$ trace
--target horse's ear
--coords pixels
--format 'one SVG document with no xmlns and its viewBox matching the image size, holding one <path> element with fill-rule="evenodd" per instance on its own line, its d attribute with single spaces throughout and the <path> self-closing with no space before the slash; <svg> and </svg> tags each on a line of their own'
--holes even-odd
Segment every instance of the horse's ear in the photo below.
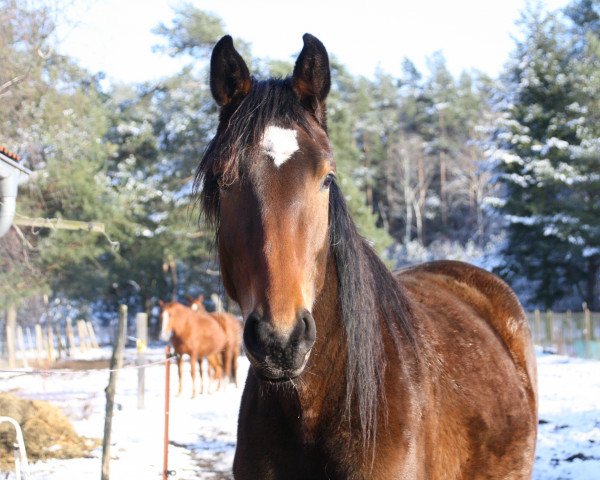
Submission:
<svg viewBox="0 0 600 480">
<path fill-rule="evenodd" d="M 185 299 L 190 305 L 194 300 L 194 299 L 191 295 L 187 294 L 186 294 L 184 298 L 185 298 Z"/>
<path fill-rule="evenodd" d="M 330 89 L 331 81 L 330 68 L 328 54 L 323 44 L 315 37 L 307 33 L 303 37 L 304 46 L 296 62 L 293 73 L 292 82 L 294 90 L 305 107 L 312 111 L 321 123 L 325 125 L 325 101 Z"/>
<path fill-rule="evenodd" d="M 197 297 L 197 301 L 201 302 L 202 304 L 204 301 L 204 295 L 202 294 Z"/>
<path fill-rule="evenodd" d="M 232 37 L 227 35 L 220 39 L 215 46 L 212 53 L 210 67 L 210 84 L 211 92 L 217 104 L 221 107 L 232 105 L 236 106 L 250 91 L 251 87 L 251 79 L 248 67 L 238 52 L 234 48 Z"/>
</svg>

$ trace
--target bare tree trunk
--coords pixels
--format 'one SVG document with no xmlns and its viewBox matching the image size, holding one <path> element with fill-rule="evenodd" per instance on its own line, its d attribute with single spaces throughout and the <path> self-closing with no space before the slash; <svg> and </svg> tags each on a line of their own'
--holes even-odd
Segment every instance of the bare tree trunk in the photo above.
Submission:
<svg viewBox="0 0 600 480">
<path fill-rule="evenodd" d="M 374 211 L 373 198 L 373 190 L 370 179 L 368 177 L 370 170 L 371 165 L 370 161 L 368 141 L 368 136 L 365 132 L 363 135 L 363 140 L 364 146 L 363 150 L 365 158 L 365 163 L 367 170 L 367 176 L 365 184 L 366 203 L 372 213 Z"/>
<path fill-rule="evenodd" d="M 385 209 L 391 210 L 392 194 L 391 178 L 392 174 L 391 161 L 392 163 L 391 156 L 388 149 L 385 160 L 385 201 L 385 205 L 380 209 L 381 217 L 383 222 L 383 226 L 386 231 L 390 232 L 389 217 Z"/>
<path fill-rule="evenodd" d="M 410 174 L 409 155 L 405 150 L 400 154 L 402 155 L 403 171 L 404 198 L 406 211 L 405 228 L 405 235 L 404 244 L 407 245 L 410 243 L 412 235 L 412 226 L 413 220 L 412 216 L 413 210 L 412 200 L 413 196 L 410 181 Z"/>
<path fill-rule="evenodd" d="M 440 203 L 442 223 L 445 227 L 447 223 L 447 185 L 447 172 L 446 157 L 441 147 L 440 150 L 439 157 L 440 179 Z M 445 127 L 444 110 L 440 110 L 439 115 L 440 138 L 442 142 L 442 147 L 445 146 Z"/>
<path fill-rule="evenodd" d="M 423 246 L 425 243 L 425 231 L 422 219 L 423 219 L 423 208 L 426 200 L 427 188 L 425 177 L 424 158 L 421 152 L 418 157 L 418 196 L 417 203 L 415 207 L 415 211 L 417 223 L 417 233 L 419 241 Z"/>
<path fill-rule="evenodd" d="M 422 213 L 422 208 L 419 201 L 414 201 L 413 203 L 414 207 L 417 238 L 420 244 L 424 246 L 424 229 Z"/>
<path fill-rule="evenodd" d="M 439 158 L 440 166 L 440 205 L 442 224 L 445 225 L 447 224 L 447 185 L 447 171 L 446 158 L 444 153 L 440 152 Z"/>
</svg>

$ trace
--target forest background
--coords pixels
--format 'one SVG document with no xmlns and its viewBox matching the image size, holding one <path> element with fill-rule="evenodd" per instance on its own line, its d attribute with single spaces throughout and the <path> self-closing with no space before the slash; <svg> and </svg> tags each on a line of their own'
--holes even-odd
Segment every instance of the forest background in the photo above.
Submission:
<svg viewBox="0 0 600 480">
<path fill-rule="evenodd" d="M 379 71 L 371 78 L 354 75 L 331 53 L 333 86 L 328 102 L 328 121 L 340 182 L 358 226 L 392 269 L 441 257 L 469 261 L 500 274 L 515 289 L 526 308 L 581 309 L 582 303 L 600 311 L 600 1 L 574 0 L 564 8 L 551 12 L 538 5 L 526 7 L 516 28 L 515 48 L 497 79 L 474 70 L 452 76 L 442 53 L 432 53 L 423 72 L 409 59 L 398 58 L 403 70 L 398 77 Z M 87 71 L 57 49 L 56 6 L 11 0 L 0 0 L 0 145 L 18 154 L 33 174 L 20 188 L 16 215 L 105 223 L 106 235 L 50 229 L 13 228 L 0 241 L 0 311 L 18 310 L 20 322 L 59 321 L 68 316 L 108 323 L 114 317 L 117 303 L 128 302 L 131 312 L 145 310 L 156 315 L 156 300 L 215 292 L 223 296 L 212 232 L 203 225 L 192 190 L 194 171 L 216 127 L 217 112 L 207 84 L 208 61 L 213 44 L 226 32 L 223 20 L 188 3 L 176 6 L 171 20 L 155 27 L 162 40 L 155 49 L 182 60 L 181 72 L 151 82 L 106 84 L 102 72 Z M 290 75 L 292 63 L 255 57 L 248 42 L 236 37 L 235 43 L 257 77 Z"/>
</svg>

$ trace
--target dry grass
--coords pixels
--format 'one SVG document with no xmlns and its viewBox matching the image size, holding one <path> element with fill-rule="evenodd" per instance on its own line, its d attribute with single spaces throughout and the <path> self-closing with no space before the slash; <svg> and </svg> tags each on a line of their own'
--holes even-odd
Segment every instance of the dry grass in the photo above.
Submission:
<svg viewBox="0 0 600 480">
<path fill-rule="evenodd" d="M 44 401 L 22 399 L 12 394 L 0 393 L 0 416 L 9 416 L 13 418 L 20 424 L 23 431 L 28 458 L 30 462 L 51 458 L 58 458 L 62 459 L 84 457 L 90 454 L 90 451 L 101 443 L 96 439 L 88 439 L 77 435 L 70 422 L 58 408 Z M 0 470 L 12 470 L 14 466 L 13 446 L 15 442 L 15 436 L 14 427 L 4 422 L 0 427 Z"/>
</svg>

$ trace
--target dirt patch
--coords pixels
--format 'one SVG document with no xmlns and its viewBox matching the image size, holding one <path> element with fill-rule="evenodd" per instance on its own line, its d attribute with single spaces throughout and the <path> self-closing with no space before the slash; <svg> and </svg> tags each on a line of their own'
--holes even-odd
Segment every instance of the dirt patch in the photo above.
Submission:
<svg viewBox="0 0 600 480">
<path fill-rule="evenodd" d="M 105 369 L 109 368 L 110 364 L 110 359 L 82 360 L 72 360 L 66 359 L 55 362 L 51 367 L 53 369 L 60 369 L 83 370 L 90 370 Z"/>
<path fill-rule="evenodd" d="M 92 449 L 99 445 L 100 441 L 96 439 L 90 439 L 77 435 L 68 419 L 58 408 L 46 402 L 37 400 L 26 400 L 10 394 L 0 393 L 0 416 L 8 416 L 14 418 L 22 427 L 28 459 L 31 462 L 51 458 L 67 459 L 85 457 L 89 455 Z M 14 466 L 13 446 L 16 439 L 14 427 L 7 423 L 1 423 L 0 428 L 0 470 L 12 470 Z"/>
</svg>

